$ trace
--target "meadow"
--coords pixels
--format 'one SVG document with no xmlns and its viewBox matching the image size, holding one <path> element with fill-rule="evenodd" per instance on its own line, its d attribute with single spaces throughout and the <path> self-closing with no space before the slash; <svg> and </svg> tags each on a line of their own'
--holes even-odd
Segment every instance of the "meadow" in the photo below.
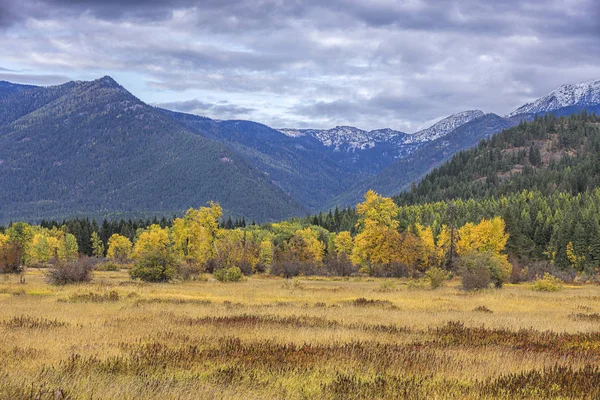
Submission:
<svg viewBox="0 0 600 400">
<path fill-rule="evenodd" d="M 569 286 L 555 293 L 534 292 L 525 283 L 471 293 L 461 291 L 459 280 L 449 281 L 446 286 L 434 291 L 419 282 L 402 279 L 346 278 L 299 278 L 292 280 L 259 275 L 237 283 L 220 283 L 207 276 L 200 281 L 154 284 L 131 281 L 126 271 L 96 272 L 91 283 L 53 287 L 45 283 L 43 270 L 29 269 L 25 285 L 14 275 L 0 276 L 0 399 L 248 399 L 469 398 L 598 398 L 600 394 L 600 287 L 593 285 Z"/>
</svg>

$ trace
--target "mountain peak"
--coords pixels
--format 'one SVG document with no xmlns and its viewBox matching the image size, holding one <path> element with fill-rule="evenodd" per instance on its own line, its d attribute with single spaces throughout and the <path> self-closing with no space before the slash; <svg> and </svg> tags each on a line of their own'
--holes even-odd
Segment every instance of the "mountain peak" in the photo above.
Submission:
<svg viewBox="0 0 600 400">
<path fill-rule="evenodd" d="M 526 104 L 506 116 L 511 117 L 522 114 L 536 114 L 554 111 L 564 107 L 577 106 L 583 107 L 588 106 L 595 106 L 600 105 L 600 80 L 597 79 L 573 84 L 566 84 L 559 87 L 542 97 L 531 103 Z"/>
<path fill-rule="evenodd" d="M 113 78 L 107 75 L 93 81 L 92 82 L 92 83 L 97 84 L 103 87 L 110 88 L 116 88 L 114 89 L 122 88 L 122 86 L 117 83 Z"/>
<path fill-rule="evenodd" d="M 472 120 L 485 115 L 483 111 L 479 110 L 467 110 L 453 114 L 439 121 L 430 127 L 415 133 L 408 138 L 406 143 L 427 142 L 432 141 L 444 136 L 460 126 L 466 124 Z"/>
<path fill-rule="evenodd" d="M 278 131 L 290 137 L 311 136 L 315 138 L 327 147 L 333 147 L 337 150 L 342 148 L 348 151 L 363 150 L 375 147 L 378 143 L 389 142 L 392 138 L 405 135 L 405 133 L 387 128 L 369 131 L 367 131 L 351 126 L 342 125 L 329 129 L 278 129 Z"/>
</svg>

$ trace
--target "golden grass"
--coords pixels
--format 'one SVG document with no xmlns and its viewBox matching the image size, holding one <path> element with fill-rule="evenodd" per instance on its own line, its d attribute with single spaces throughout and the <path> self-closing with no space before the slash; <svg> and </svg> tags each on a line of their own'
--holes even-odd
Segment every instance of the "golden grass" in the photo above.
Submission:
<svg viewBox="0 0 600 400">
<path fill-rule="evenodd" d="M 130 281 L 126 272 L 96 272 L 93 283 L 61 287 L 45 284 L 43 271 L 29 271 L 26 285 L 19 284 L 16 276 L 0 276 L 0 398 L 29 399 L 82 399 L 315 398 L 594 398 L 600 397 L 600 332 L 600 286 L 566 286 L 560 293 L 533 292 L 526 283 L 473 294 L 460 291 L 457 280 L 438 290 L 414 287 L 406 281 L 359 278 L 314 278 L 291 281 L 270 277 L 254 277 L 239 283 L 224 284 L 215 281 L 148 284 Z"/>
</svg>

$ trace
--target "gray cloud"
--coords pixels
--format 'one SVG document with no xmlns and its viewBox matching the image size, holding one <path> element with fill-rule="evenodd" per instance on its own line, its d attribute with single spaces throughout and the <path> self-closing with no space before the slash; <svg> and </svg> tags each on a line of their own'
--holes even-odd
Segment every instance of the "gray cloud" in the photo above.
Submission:
<svg viewBox="0 0 600 400">
<path fill-rule="evenodd" d="M 66 75 L 85 80 L 110 73 L 142 99 L 170 105 L 166 108 L 224 118 L 239 116 L 277 126 L 322 127 L 348 123 L 366 129 L 388 127 L 410 131 L 431 119 L 466 109 L 478 108 L 488 112 L 506 113 L 561 84 L 600 77 L 600 3 L 594 0 L 510 0 L 499 2 L 476 0 L 343 0 L 203 0 L 1 0 L 0 5 L 0 51 L 7 66 L 30 71 L 29 77 L 17 72 L 22 82 L 42 84 L 58 83 Z M 176 97 L 201 99 L 166 103 Z"/>
<path fill-rule="evenodd" d="M 47 86 L 48 85 L 54 85 L 64 83 L 70 80 L 70 78 L 64 75 L 50 75 L 38 74 L 24 73 L 13 71 L 8 69 L 0 68 L 0 80 L 11 81 L 9 82 L 17 83 L 39 85 Z"/>
<path fill-rule="evenodd" d="M 225 102 L 211 103 L 195 99 L 191 100 L 159 103 L 154 105 L 156 106 L 170 110 L 207 116 L 218 119 L 236 119 L 239 117 L 252 113 L 255 109 L 247 107 L 242 107 Z"/>
</svg>

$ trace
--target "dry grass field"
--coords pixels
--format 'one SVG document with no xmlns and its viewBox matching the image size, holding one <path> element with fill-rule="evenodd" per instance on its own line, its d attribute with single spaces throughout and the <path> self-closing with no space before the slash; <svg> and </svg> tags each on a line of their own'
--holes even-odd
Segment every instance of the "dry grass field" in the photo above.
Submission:
<svg viewBox="0 0 600 400">
<path fill-rule="evenodd" d="M 476 293 L 463 293 L 457 280 L 436 291 L 404 280 L 312 278 L 292 281 L 269 277 L 254 277 L 239 283 L 224 284 L 215 281 L 150 284 L 129 281 L 127 272 L 96 272 L 93 283 L 61 287 L 46 285 L 43 271 L 29 270 L 26 285 L 19 284 L 17 276 L 0 276 L 0 399 L 264 399 L 453 398 L 468 399 L 507 398 L 600 398 L 600 286 L 569 286 L 557 293 L 534 292 L 525 284 Z"/>
</svg>

